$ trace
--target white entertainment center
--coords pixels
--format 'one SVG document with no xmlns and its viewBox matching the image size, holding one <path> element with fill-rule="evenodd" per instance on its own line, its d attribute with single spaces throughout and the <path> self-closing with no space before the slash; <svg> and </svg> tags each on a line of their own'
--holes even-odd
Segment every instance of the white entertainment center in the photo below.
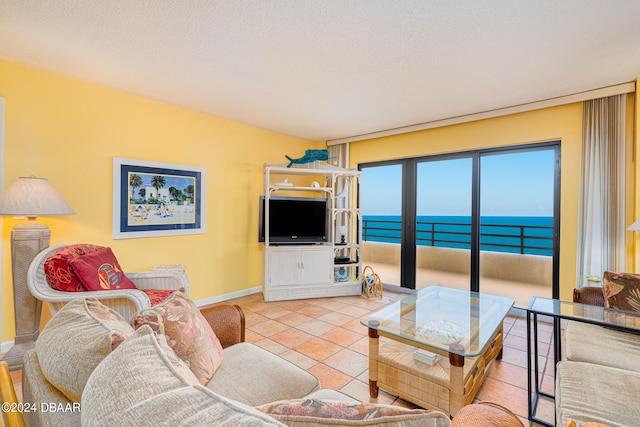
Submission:
<svg viewBox="0 0 640 427">
<path fill-rule="evenodd" d="M 361 257 L 361 206 L 360 193 L 361 171 L 339 168 L 322 161 L 315 161 L 307 164 L 293 164 L 290 168 L 285 165 L 264 165 L 264 203 L 261 209 L 264 244 L 263 283 L 263 293 L 265 301 L 273 301 L 336 296 L 359 295 L 361 291 L 362 262 Z M 274 241 L 270 232 L 271 198 L 275 199 L 283 195 L 294 201 L 300 199 L 327 199 L 326 227 L 327 233 L 322 241 L 302 243 Z"/>
</svg>

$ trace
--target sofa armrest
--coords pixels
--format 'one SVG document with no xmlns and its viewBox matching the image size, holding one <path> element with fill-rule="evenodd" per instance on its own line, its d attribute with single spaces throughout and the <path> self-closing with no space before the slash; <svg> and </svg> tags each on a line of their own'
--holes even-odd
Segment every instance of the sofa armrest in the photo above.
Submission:
<svg viewBox="0 0 640 427">
<path fill-rule="evenodd" d="M 602 288 L 600 287 L 584 287 L 580 288 L 574 288 L 573 293 L 573 302 L 598 306 L 603 307 L 605 306 L 605 301 Z"/>
<path fill-rule="evenodd" d="M 236 305 L 222 304 L 220 305 L 210 306 L 201 308 L 201 313 L 209 323 L 219 340 L 223 348 L 245 341 L 245 318 L 242 309 Z"/>
</svg>

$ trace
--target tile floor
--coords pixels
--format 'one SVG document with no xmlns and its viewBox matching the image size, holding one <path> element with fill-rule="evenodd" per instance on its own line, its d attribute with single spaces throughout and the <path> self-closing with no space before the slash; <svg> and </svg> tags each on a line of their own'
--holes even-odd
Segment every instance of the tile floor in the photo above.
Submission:
<svg viewBox="0 0 640 427">
<path fill-rule="evenodd" d="M 260 293 L 231 300 L 225 302 L 239 305 L 243 309 L 246 319 L 246 341 L 253 343 L 296 364 L 319 378 L 322 387 L 338 390 L 359 400 L 413 407 L 413 405 L 381 390 L 378 399 L 370 399 L 368 383 L 368 343 L 367 330 L 359 321 L 389 303 L 407 295 L 386 292 L 382 298 L 366 298 L 359 296 L 327 298 L 272 302 L 266 303 Z M 526 322 L 525 317 L 509 316 L 505 320 L 504 329 L 505 333 L 503 359 L 495 362 L 477 395 L 475 400 L 489 400 L 507 407 L 519 416 L 525 425 L 538 426 L 527 421 Z M 542 384 L 543 390 L 553 393 L 553 357 L 550 353 L 551 325 L 541 324 L 539 330 L 539 357 L 541 369 L 545 368 L 552 375 L 545 375 Z M 541 419 L 553 422 L 553 404 L 541 399 L 537 415 Z"/>
<path fill-rule="evenodd" d="M 338 390 L 359 400 L 412 407 L 413 405 L 381 390 L 378 399 L 370 399 L 368 385 L 368 346 L 367 329 L 359 323 L 370 313 L 406 295 L 385 292 L 382 298 L 366 298 L 359 296 L 273 302 L 265 303 L 261 293 L 230 300 L 224 303 L 238 304 L 243 309 L 246 320 L 246 341 L 253 343 L 296 364 L 319 378 L 322 387 Z M 507 407 L 519 416 L 525 425 L 535 427 L 539 424 L 527 422 L 526 321 L 524 317 L 507 316 L 504 325 L 505 332 L 503 359 L 495 362 L 477 395 L 475 400 L 489 400 Z M 549 348 L 551 337 L 551 325 L 541 324 L 539 334 L 540 344 L 539 348 L 540 366 L 552 373 L 543 377 L 542 389 L 548 392 L 553 392 L 553 360 Z M 539 406 L 538 417 L 553 423 L 553 404 L 542 400 Z M 19 400 L 22 399 L 21 383 L 23 371 L 12 371 L 11 375 Z"/>
</svg>

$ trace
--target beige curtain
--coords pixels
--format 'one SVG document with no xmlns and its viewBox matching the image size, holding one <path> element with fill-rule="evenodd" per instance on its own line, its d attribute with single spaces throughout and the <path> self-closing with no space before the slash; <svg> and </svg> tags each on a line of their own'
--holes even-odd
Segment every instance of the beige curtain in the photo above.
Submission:
<svg viewBox="0 0 640 427">
<path fill-rule="evenodd" d="M 345 168 L 349 168 L 349 161 L 348 154 L 349 144 L 347 143 L 332 145 L 328 147 L 330 155 L 330 157 L 336 157 L 329 162 L 338 167 Z"/>
<path fill-rule="evenodd" d="M 583 109 L 583 130 L 578 244 L 577 287 L 598 284 L 586 280 L 587 276 L 601 277 L 605 270 L 624 271 L 625 267 L 625 143 L 626 95 L 618 95 L 611 97 L 585 101 Z"/>
</svg>

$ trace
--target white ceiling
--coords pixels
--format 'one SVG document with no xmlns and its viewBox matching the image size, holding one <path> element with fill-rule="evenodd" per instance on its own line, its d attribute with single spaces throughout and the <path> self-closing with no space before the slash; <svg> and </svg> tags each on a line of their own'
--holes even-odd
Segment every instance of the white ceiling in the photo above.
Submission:
<svg viewBox="0 0 640 427">
<path fill-rule="evenodd" d="M 0 0 L 0 58 L 55 72 L 309 140 L 334 139 L 517 105 L 635 80 L 640 74 L 640 0 L 195 0 Z"/>
</svg>

